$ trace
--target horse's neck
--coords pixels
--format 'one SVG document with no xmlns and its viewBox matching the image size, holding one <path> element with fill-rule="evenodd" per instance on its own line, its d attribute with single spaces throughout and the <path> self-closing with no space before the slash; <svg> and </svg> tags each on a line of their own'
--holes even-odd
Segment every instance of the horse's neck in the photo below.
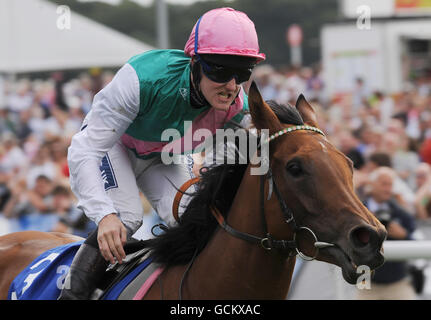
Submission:
<svg viewBox="0 0 431 320">
<path fill-rule="evenodd" d="M 260 183 L 261 183 L 259 175 L 250 175 L 250 167 L 248 167 L 246 171 L 239 187 L 227 218 L 227 222 L 235 229 L 261 237 L 265 237 L 262 219 L 262 214 L 260 210 L 261 202 Z"/>
<path fill-rule="evenodd" d="M 260 246 L 234 237 L 220 228 L 205 249 L 198 258 L 194 269 L 197 274 L 201 268 L 207 275 L 205 285 L 200 284 L 208 298 L 235 298 L 258 299 L 263 298 L 284 299 L 287 295 L 294 264 L 294 258 L 287 260 L 274 253 L 266 251 Z M 251 176 L 249 166 L 237 192 L 227 220 L 228 224 L 237 230 L 261 237 L 264 235 L 260 210 L 260 176 Z"/>
</svg>

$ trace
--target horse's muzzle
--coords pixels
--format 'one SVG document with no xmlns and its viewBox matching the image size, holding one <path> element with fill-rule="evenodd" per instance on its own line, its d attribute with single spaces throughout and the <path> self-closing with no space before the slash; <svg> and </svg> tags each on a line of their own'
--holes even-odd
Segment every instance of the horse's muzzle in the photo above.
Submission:
<svg viewBox="0 0 431 320">
<path fill-rule="evenodd" d="M 350 246 L 350 258 L 357 266 L 362 265 L 366 265 L 372 270 L 376 269 L 384 263 L 384 258 L 382 254 L 383 250 L 382 248 L 383 242 L 386 238 L 387 234 L 386 230 L 382 229 L 377 229 L 367 225 L 361 225 L 363 226 L 358 226 L 351 229 L 348 235 L 348 239 Z"/>
</svg>

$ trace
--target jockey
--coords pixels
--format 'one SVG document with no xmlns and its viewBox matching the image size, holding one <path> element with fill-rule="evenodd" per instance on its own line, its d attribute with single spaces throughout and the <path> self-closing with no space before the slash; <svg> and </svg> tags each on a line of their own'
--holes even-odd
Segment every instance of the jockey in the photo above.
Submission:
<svg viewBox="0 0 431 320">
<path fill-rule="evenodd" d="M 80 132 L 74 135 L 68 153 L 71 187 L 78 200 L 78 205 L 98 226 L 79 249 L 73 261 L 59 299 L 88 299 L 109 262 L 114 263 L 116 259 L 120 264 L 125 257 L 123 245 L 142 224 L 143 211 L 139 191 L 143 193 L 160 217 L 170 226 L 176 225 L 172 213 L 172 203 L 178 188 L 192 177 L 191 162 L 184 161 L 196 146 L 185 141 L 196 129 L 205 128 L 213 134 L 231 119 L 240 122 L 248 105 L 247 98 L 240 84 L 249 80 L 254 66 L 265 59 L 265 55 L 259 52 L 258 39 L 253 22 L 243 13 L 230 8 L 218 8 L 205 13 L 196 23 L 183 50 L 152 50 L 133 57 L 119 70 L 111 82 L 94 97 L 92 108 L 85 118 Z M 161 156 L 167 150 L 175 149 L 174 144 L 182 147 L 175 155 L 180 160 L 166 165 Z M 176 129 L 181 136 L 169 142 L 161 138 L 164 129 Z"/>
</svg>

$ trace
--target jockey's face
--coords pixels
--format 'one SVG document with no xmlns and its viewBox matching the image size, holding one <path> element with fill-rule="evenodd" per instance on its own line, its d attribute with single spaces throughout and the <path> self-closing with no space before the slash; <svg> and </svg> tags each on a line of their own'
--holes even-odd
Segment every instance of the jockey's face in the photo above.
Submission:
<svg viewBox="0 0 431 320">
<path fill-rule="evenodd" d="M 201 71 L 202 75 L 200 84 L 200 88 L 202 93 L 211 106 L 216 109 L 225 111 L 228 110 L 238 93 L 240 89 L 240 85 L 236 84 L 236 82 L 234 78 L 229 81 L 225 83 L 218 83 L 211 80 Z"/>
</svg>

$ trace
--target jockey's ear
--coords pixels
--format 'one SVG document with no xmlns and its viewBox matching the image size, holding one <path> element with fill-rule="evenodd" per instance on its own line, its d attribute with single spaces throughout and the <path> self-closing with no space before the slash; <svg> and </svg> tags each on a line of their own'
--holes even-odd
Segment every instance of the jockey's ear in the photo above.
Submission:
<svg viewBox="0 0 431 320">
<path fill-rule="evenodd" d="M 251 84 L 248 97 L 250 111 L 253 123 L 257 129 L 269 129 L 269 135 L 280 130 L 283 128 L 280 122 L 275 114 L 272 110 L 263 100 L 255 82 L 253 81 Z"/>
<path fill-rule="evenodd" d="M 296 107 L 299 112 L 305 123 L 311 126 L 318 127 L 317 122 L 317 118 L 315 112 L 313 108 L 307 101 L 303 95 L 301 93 L 296 102 Z"/>
</svg>

